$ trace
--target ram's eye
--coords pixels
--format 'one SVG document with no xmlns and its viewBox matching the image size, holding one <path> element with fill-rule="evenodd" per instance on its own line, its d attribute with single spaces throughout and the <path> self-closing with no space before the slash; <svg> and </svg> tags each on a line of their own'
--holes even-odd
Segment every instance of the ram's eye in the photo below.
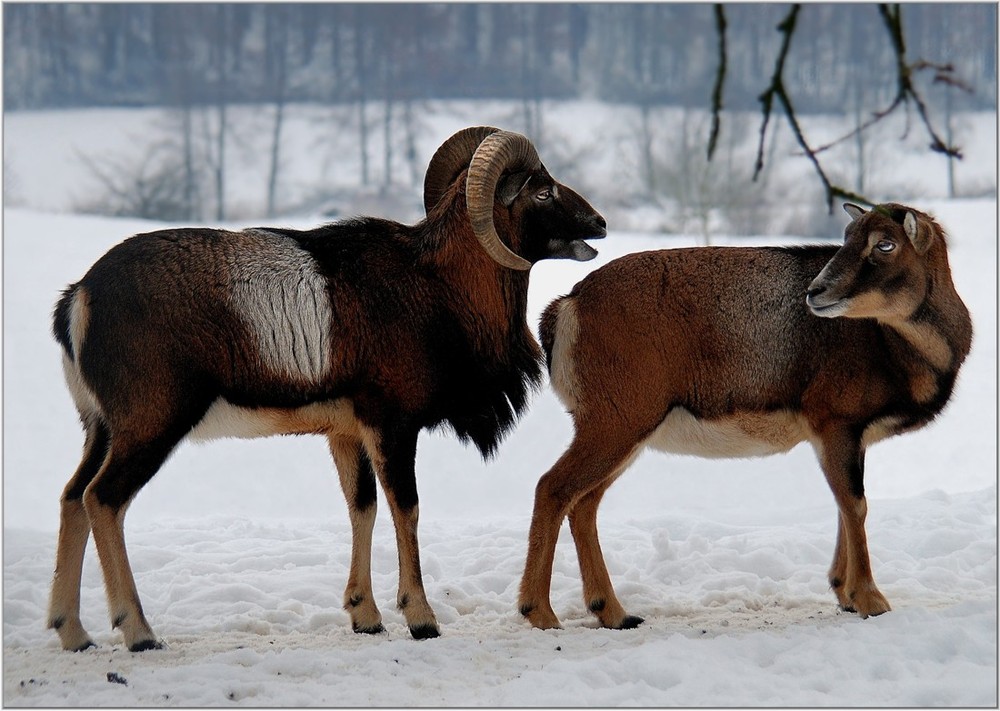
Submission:
<svg viewBox="0 0 1000 711">
<path fill-rule="evenodd" d="M 881 240 L 875 244 L 875 248 L 880 252 L 884 254 L 891 253 L 896 248 L 896 244 L 894 242 L 887 240 Z"/>
<path fill-rule="evenodd" d="M 536 194 L 536 200 L 542 202 L 550 200 L 553 198 L 553 193 L 551 189 L 544 189 Z"/>
</svg>

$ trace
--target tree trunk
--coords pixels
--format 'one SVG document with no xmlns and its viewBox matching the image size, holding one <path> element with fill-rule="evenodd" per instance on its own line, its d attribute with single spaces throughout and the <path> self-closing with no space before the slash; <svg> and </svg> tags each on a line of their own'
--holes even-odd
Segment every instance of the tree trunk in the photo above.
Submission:
<svg viewBox="0 0 1000 711">
<path fill-rule="evenodd" d="M 267 202 L 267 216 L 272 219 L 277 213 L 277 195 L 278 177 L 280 166 L 280 151 L 285 103 L 282 97 L 275 105 L 275 115 L 273 127 L 268 181 Z"/>
</svg>

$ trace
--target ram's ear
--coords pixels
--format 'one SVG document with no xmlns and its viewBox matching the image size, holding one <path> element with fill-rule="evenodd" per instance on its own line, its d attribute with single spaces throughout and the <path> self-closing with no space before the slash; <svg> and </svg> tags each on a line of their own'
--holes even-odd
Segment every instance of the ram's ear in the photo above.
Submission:
<svg viewBox="0 0 1000 711">
<path fill-rule="evenodd" d="M 498 183 L 496 196 L 504 206 L 509 206 L 514 200 L 531 178 L 532 173 L 528 171 L 520 171 L 504 177 Z"/>
<path fill-rule="evenodd" d="M 850 203 L 844 203 L 843 207 L 850 217 L 852 221 L 856 220 L 867 212 L 864 209 L 857 205 Z"/>
</svg>

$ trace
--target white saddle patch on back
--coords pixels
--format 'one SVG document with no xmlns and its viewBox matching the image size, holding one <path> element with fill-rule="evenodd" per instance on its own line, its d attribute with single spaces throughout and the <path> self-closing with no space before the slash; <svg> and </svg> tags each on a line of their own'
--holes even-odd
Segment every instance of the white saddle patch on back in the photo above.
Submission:
<svg viewBox="0 0 1000 711">
<path fill-rule="evenodd" d="M 302 249 L 292 240 L 277 234 L 248 229 L 242 233 L 252 243 L 231 262 L 231 298 L 235 309 L 255 335 L 261 356 L 268 367 L 280 374 L 313 382 L 320 380 L 328 371 L 330 364 L 330 333 L 332 314 L 326 283 L 311 255 Z"/>
</svg>

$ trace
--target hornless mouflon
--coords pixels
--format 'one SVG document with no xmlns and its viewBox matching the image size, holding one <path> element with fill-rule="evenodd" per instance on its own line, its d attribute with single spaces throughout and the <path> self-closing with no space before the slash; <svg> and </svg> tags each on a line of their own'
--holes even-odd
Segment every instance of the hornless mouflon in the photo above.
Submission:
<svg viewBox="0 0 1000 711">
<path fill-rule="evenodd" d="M 759 248 L 713 247 L 631 253 L 593 272 L 544 310 L 540 329 L 552 385 L 574 419 L 575 435 L 567 450 L 537 484 L 519 610 L 537 628 L 559 627 L 549 596 L 554 552 L 561 523 L 567 516 L 579 558 L 585 603 L 605 628 L 629 628 L 643 620 L 627 613 L 614 593 L 598 540 L 595 516 L 603 494 L 645 447 L 705 457 L 746 457 L 785 452 L 804 440 L 812 444 L 839 508 L 838 536 L 829 580 L 841 607 L 867 617 L 891 609 L 873 580 L 865 532 L 864 456 L 867 447 L 881 439 L 927 425 L 945 406 L 972 341 L 970 314 L 953 286 L 943 229 L 928 215 L 896 203 L 881 205 L 869 211 L 850 204 L 844 206 L 851 217 L 842 247 Z"/>
</svg>

